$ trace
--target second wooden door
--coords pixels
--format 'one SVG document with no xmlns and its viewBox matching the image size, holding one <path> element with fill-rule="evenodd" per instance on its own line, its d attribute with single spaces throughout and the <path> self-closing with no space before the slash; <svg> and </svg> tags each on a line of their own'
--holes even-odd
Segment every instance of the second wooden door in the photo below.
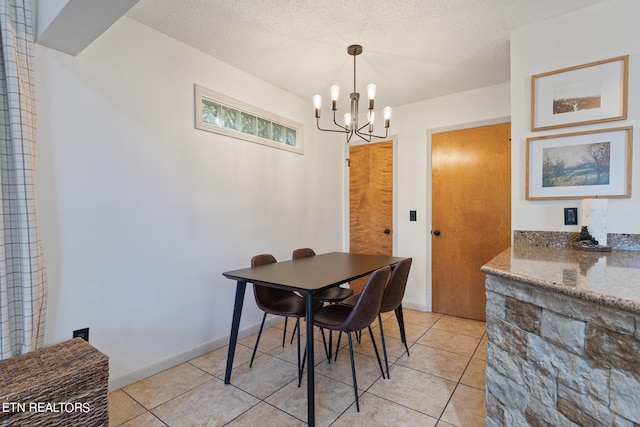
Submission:
<svg viewBox="0 0 640 427">
<path fill-rule="evenodd" d="M 393 213 L 393 145 L 392 141 L 377 143 L 351 146 L 349 152 L 349 193 L 350 235 L 350 252 L 357 253 L 393 256 L 393 239 L 392 235 Z M 352 289 L 359 291 L 366 281 L 366 278 L 350 283 Z"/>
<path fill-rule="evenodd" d="M 432 273 L 433 311 L 484 321 L 486 301 L 484 282 L 484 274 L 480 271 L 480 267 L 511 245 L 511 166 L 510 123 L 500 124 L 437 134 L 432 136 Z"/>
</svg>

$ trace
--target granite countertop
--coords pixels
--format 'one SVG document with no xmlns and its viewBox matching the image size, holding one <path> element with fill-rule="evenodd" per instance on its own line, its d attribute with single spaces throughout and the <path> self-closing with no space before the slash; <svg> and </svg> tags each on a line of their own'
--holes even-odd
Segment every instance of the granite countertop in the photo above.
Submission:
<svg viewBox="0 0 640 427">
<path fill-rule="evenodd" d="M 609 252 L 588 252 L 565 247 L 514 245 L 497 256 L 481 268 L 484 273 L 524 283 L 614 308 L 640 314 L 640 251 L 616 250 Z"/>
</svg>

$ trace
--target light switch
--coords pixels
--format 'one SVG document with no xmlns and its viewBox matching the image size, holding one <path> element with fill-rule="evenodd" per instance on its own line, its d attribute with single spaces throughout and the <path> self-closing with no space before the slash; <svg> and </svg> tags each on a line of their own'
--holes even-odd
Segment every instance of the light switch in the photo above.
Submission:
<svg viewBox="0 0 640 427">
<path fill-rule="evenodd" d="M 567 225 L 577 225 L 578 223 L 577 213 L 577 209 L 578 208 L 575 207 L 571 208 L 564 208 L 564 224 Z"/>
</svg>

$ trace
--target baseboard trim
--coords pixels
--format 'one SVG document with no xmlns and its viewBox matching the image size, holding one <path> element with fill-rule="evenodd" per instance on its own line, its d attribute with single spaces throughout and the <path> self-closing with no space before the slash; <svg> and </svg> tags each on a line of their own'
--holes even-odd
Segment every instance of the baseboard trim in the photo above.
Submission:
<svg viewBox="0 0 640 427">
<path fill-rule="evenodd" d="M 431 311 L 425 304 L 405 303 L 403 300 L 402 305 L 402 307 L 408 309 L 424 312 L 431 312 Z"/>
<path fill-rule="evenodd" d="M 194 347 L 169 357 L 163 359 L 139 369 L 109 380 L 109 392 L 116 390 L 180 364 L 229 344 L 230 335 L 225 335 Z M 260 322 L 238 330 L 238 334 L 239 338 L 243 338 L 257 332 L 260 326 Z M 279 316 L 275 317 L 272 316 L 265 321 L 265 327 L 270 327 L 283 322 L 283 318 Z"/>
</svg>

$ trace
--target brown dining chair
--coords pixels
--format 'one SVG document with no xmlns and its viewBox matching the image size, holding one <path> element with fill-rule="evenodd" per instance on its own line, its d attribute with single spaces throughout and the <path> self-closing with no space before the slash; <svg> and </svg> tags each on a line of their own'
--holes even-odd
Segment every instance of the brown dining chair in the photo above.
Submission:
<svg viewBox="0 0 640 427">
<path fill-rule="evenodd" d="M 352 306 L 337 304 L 326 305 L 314 313 L 314 325 L 325 329 L 346 332 L 348 337 L 353 383 L 357 411 L 359 412 L 359 401 L 351 332 L 359 331 L 368 328 L 383 378 L 384 373 L 375 341 L 370 325 L 379 314 L 385 288 L 390 275 L 390 267 L 387 266 L 373 272 L 359 295 L 356 303 Z M 306 351 L 302 363 L 303 369 L 306 356 Z"/>
<path fill-rule="evenodd" d="M 300 357 L 300 329 L 299 327 L 300 317 L 304 317 L 306 313 L 306 303 L 305 299 L 290 291 L 254 284 L 254 296 L 257 305 L 264 313 L 250 362 L 250 367 L 252 366 L 262 333 L 267 314 L 289 317 L 295 317 L 298 331 L 298 371 L 300 380 L 302 373 L 302 367 Z M 255 255 L 251 260 L 251 267 L 255 267 L 278 262 L 273 255 L 267 254 Z M 315 311 L 322 306 L 322 302 L 318 301 L 313 307 Z"/>
<path fill-rule="evenodd" d="M 389 367 L 383 328 L 381 313 L 386 313 L 394 310 L 399 327 L 401 339 L 405 347 L 408 357 L 409 351 L 407 343 L 402 308 L 402 300 L 404 296 L 409 273 L 412 262 L 412 258 L 406 258 L 395 265 L 392 270 L 387 286 L 385 289 L 378 318 L 387 375 L 389 379 Z M 340 304 L 351 306 L 355 305 L 358 299 L 358 295 L 355 295 L 345 300 Z M 337 357 L 337 349 L 336 351 L 336 359 Z"/>
<path fill-rule="evenodd" d="M 353 295 L 354 293 L 352 289 L 337 286 L 320 291 L 314 295 L 314 299 L 326 303 L 333 304 L 338 303 Z M 301 248 L 293 250 L 292 259 L 294 260 L 314 256 L 316 255 L 315 251 L 310 248 Z M 329 343 L 327 347 L 326 339 L 323 330 L 322 332 L 322 336 L 326 354 L 330 364 L 331 358 L 332 335 L 330 332 Z M 290 340 L 293 341 L 293 335 L 295 335 L 296 328 L 294 326 L 294 331 Z"/>
<path fill-rule="evenodd" d="M 353 290 L 337 286 L 319 292 L 314 295 L 314 298 L 328 303 L 334 303 L 339 302 L 352 295 L 353 295 Z M 292 259 L 296 260 L 297 259 L 315 256 L 316 254 L 314 250 L 309 248 L 301 248 L 293 251 L 292 255 Z"/>
</svg>

